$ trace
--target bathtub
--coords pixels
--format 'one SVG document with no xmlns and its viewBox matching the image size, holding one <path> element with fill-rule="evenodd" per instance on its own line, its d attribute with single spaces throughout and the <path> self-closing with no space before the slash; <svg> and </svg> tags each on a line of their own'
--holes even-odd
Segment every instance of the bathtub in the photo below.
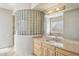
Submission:
<svg viewBox="0 0 79 59">
<path fill-rule="evenodd" d="M 14 48 L 13 47 L 10 47 L 6 48 L 1 48 L 0 51 L 0 56 L 13 56 L 14 54 Z"/>
<path fill-rule="evenodd" d="M 14 46 L 16 51 L 15 55 L 16 53 L 16 56 L 31 56 L 32 54 L 32 36 L 28 35 L 15 35 L 15 38 L 14 43 L 15 41 Z"/>
</svg>

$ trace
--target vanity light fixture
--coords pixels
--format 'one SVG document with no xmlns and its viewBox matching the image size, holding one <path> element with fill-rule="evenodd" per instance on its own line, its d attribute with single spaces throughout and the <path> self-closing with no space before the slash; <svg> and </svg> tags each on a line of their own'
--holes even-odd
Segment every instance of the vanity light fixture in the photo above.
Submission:
<svg viewBox="0 0 79 59">
<path fill-rule="evenodd" d="M 59 11 L 60 9 L 61 8 L 56 8 L 56 11 Z"/>
<path fill-rule="evenodd" d="M 51 9 L 46 12 L 49 14 L 55 12 L 55 9 Z"/>
<path fill-rule="evenodd" d="M 59 7 L 58 7 L 51 9 L 46 12 L 49 14 L 55 12 L 64 10 L 65 8 L 65 6 L 61 6 Z"/>
<path fill-rule="evenodd" d="M 58 7 L 54 10 L 56 11 L 60 11 L 65 9 L 65 6 L 60 6 L 62 7 Z"/>
<path fill-rule="evenodd" d="M 49 9 L 48 13 L 52 13 L 54 11 L 50 10 Z"/>
</svg>

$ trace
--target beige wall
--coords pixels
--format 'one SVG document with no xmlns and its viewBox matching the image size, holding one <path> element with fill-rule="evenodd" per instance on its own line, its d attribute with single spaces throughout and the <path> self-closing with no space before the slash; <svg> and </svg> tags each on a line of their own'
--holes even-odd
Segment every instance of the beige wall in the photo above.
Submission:
<svg viewBox="0 0 79 59">
<path fill-rule="evenodd" d="M 0 8 L 0 48 L 9 47 L 9 46 L 13 46 L 13 22 L 11 13 L 13 12 L 3 9 Z"/>
<path fill-rule="evenodd" d="M 67 11 L 64 13 L 64 37 L 68 39 L 70 39 L 79 40 L 79 9 L 73 9 L 75 10 Z"/>
</svg>

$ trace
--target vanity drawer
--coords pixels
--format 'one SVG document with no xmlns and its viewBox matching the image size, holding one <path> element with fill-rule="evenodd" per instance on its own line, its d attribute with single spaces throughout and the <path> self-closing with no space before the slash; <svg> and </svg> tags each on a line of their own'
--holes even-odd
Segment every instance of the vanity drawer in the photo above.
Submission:
<svg viewBox="0 0 79 59">
<path fill-rule="evenodd" d="M 43 47 L 47 47 L 53 50 L 55 50 L 55 46 L 45 43 L 42 44 Z"/>
<path fill-rule="evenodd" d="M 34 45 L 35 44 L 41 45 L 41 42 L 37 41 L 34 41 Z"/>
<path fill-rule="evenodd" d="M 41 40 L 35 39 L 34 40 L 34 44 L 38 44 L 41 45 Z"/>
<path fill-rule="evenodd" d="M 41 45 L 37 44 L 34 44 L 34 48 L 37 49 L 41 49 Z"/>
</svg>

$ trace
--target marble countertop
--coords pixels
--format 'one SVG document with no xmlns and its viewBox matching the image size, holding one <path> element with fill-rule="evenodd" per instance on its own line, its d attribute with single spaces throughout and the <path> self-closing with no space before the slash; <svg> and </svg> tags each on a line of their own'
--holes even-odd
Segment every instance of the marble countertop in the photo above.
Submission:
<svg viewBox="0 0 79 59">
<path fill-rule="evenodd" d="M 58 42 L 58 43 L 54 41 L 53 42 L 49 42 L 45 41 L 47 39 L 46 38 L 45 35 L 43 38 L 45 39 L 44 41 L 43 39 L 44 43 L 45 43 L 55 46 L 59 48 L 60 48 L 70 51 L 74 52 L 79 54 L 79 41 L 68 39 L 63 38 L 62 41 L 62 43 Z"/>
<path fill-rule="evenodd" d="M 79 41 L 68 39 L 64 39 L 64 43 L 62 44 L 64 44 L 63 49 L 65 49 L 79 54 Z"/>
</svg>

